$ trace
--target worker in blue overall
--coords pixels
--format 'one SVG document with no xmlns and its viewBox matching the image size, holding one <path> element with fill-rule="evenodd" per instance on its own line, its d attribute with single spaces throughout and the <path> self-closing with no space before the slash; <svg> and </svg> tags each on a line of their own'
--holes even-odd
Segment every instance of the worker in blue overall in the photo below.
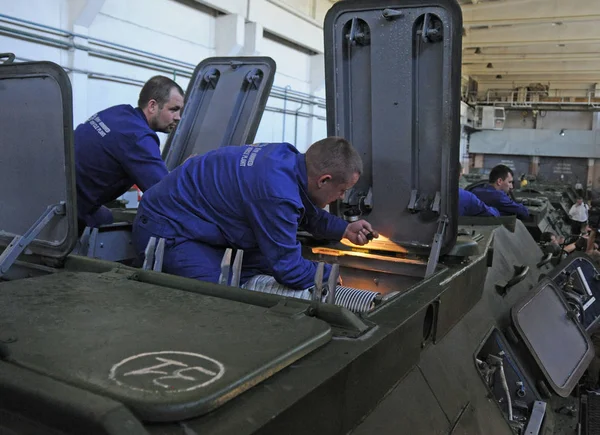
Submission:
<svg viewBox="0 0 600 435">
<path fill-rule="evenodd" d="M 241 284 L 256 275 L 270 275 L 280 284 L 292 290 L 304 290 L 313 286 L 317 264 L 302 257 L 300 243 L 296 240 L 299 226 L 320 238 L 340 241 L 343 237 L 358 245 L 365 245 L 371 237 L 379 237 L 368 222 L 361 220 L 349 224 L 342 219 L 323 210 L 326 205 L 344 196 L 345 192 L 357 182 L 362 171 L 362 160 L 350 143 L 341 138 L 329 137 L 311 145 L 305 154 L 299 153 L 293 145 L 286 143 L 264 143 L 252 145 L 223 147 L 200 156 L 190 158 L 144 194 L 133 227 L 133 242 L 138 253 L 141 257 L 151 236 L 166 239 L 163 263 L 163 272 L 210 282 L 218 282 L 222 258 L 227 248 L 244 249 Z M 326 265 L 324 279 L 328 279 L 330 267 Z"/>
<path fill-rule="evenodd" d="M 95 227 L 100 225 L 112 223 L 112 214 L 103 204 L 114 200 L 125 193 L 135 184 L 144 192 L 167 175 L 168 171 L 160 153 L 160 143 L 156 132 L 170 133 L 180 120 L 184 92 L 180 86 L 168 77 L 154 76 L 145 83 L 140 93 L 137 108 L 125 104 L 110 107 L 95 114 L 74 130 L 78 219 L 80 234 L 85 226 Z"/>
<path fill-rule="evenodd" d="M 500 213 L 494 207 L 489 207 L 472 193 L 459 187 L 459 216 L 495 217 L 499 217 Z M 463 173 L 462 165 L 459 161 L 459 179 L 462 177 Z"/>
<path fill-rule="evenodd" d="M 515 202 L 509 195 L 513 188 L 513 172 L 508 166 L 502 165 L 497 165 L 491 171 L 489 177 L 489 183 L 482 186 L 475 187 L 471 192 L 488 206 L 493 207 L 499 211 L 501 215 L 515 215 L 520 219 L 527 219 L 529 215 L 528 209 L 522 204 Z"/>
</svg>

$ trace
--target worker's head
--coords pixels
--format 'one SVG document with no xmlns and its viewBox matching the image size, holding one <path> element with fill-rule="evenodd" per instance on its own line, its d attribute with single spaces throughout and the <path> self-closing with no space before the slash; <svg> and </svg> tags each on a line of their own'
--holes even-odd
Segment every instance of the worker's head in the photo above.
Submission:
<svg viewBox="0 0 600 435">
<path fill-rule="evenodd" d="M 151 129 L 158 132 L 169 133 L 175 128 L 180 119 L 184 101 L 184 91 L 179 85 L 168 77 L 157 75 L 148 80 L 144 85 L 139 95 L 138 106 L 144 113 Z"/>
<path fill-rule="evenodd" d="M 463 173 L 463 168 L 461 163 L 459 161 L 458 165 L 459 169 L 459 180 L 462 177 Z"/>
<path fill-rule="evenodd" d="M 579 206 L 583 204 L 583 198 L 581 197 L 577 197 L 576 200 L 577 205 L 579 205 Z"/>
<path fill-rule="evenodd" d="M 513 187 L 513 172 L 508 166 L 504 165 L 496 165 L 491 171 L 489 177 L 489 183 L 497 190 L 503 191 L 508 194 Z"/>
<path fill-rule="evenodd" d="M 335 200 L 343 198 L 345 192 L 356 184 L 362 172 L 362 159 L 358 153 L 347 140 L 339 137 L 328 137 L 311 145 L 305 155 L 308 180 L 308 193 L 311 199 L 317 206 L 322 208 Z"/>
</svg>

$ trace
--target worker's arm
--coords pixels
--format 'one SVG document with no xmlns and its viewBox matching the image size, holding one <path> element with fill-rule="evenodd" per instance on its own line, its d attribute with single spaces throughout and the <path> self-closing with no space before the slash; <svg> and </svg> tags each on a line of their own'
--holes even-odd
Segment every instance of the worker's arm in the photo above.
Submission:
<svg viewBox="0 0 600 435">
<path fill-rule="evenodd" d="M 500 211 L 505 214 L 514 214 L 521 219 L 529 217 L 529 213 L 527 208 L 522 204 L 517 203 L 512 200 L 506 195 L 502 195 L 499 199 L 496 208 Z"/>
<path fill-rule="evenodd" d="M 297 239 L 298 221 L 300 217 L 298 206 L 288 199 L 271 199 L 252 200 L 245 203 L 246 214 L 261 252 L 271 270 L 273 276 L 281 284 L 293 289 L 304 290 L 314 285 L 314 277 L 316 270 L 316 263 L 303 258 L 301 254 L 301 246 Z M 325 265 L 324 281 L 329 277 L 330 265 Z"/>
<path fill-rule="evenodd" d="M 494 217 L 500 217 L 500 212 L 496 208 L 488 206 L 476 196 L 470 192 L 466 191 L 462 189 L 459 189 L 459 199 L 461 212 L 465 216 Z"/>
<path fill-rule="evenodd" d="M 164 178 L 168 173 L 165 163 L 161 158 L 159 144 L 156 138 L 150 135 L 147 135 L 135 141 L 128 137 L 121 149 L 120 163 L 129 176 L 138 187 L 144 192 Z"/>
<path fill-rule="evenodd" d="M 575 203 L 574 206 L 573 204 L 569 211 L 569 217 L 571 217 L 572 218 L 575 213 L 575 205 L 576 207 Z"/>
<path fill-rule="evenodd" d="M 342 219 L 326 211 L 326 210 L 315 207 L 312 213 L 308 210 L 304 226 L 312 235 L 318 238 L 333 240 L 341 240 L 348 225 L 348 223 Z"/>
</svg>

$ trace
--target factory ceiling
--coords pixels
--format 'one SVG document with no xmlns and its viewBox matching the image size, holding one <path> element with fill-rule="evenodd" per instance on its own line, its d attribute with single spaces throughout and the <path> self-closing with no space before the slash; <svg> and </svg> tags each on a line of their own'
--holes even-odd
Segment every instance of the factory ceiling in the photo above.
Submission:
<svg viewBox="0 0 600 435">
<path fill-rule="evenodd" d="M 480 88 L 513 88 L 539 82 L 553 89 L 588 91 L 594 91 L 596 83 L 600 83 L 600 0 L 459 0 L 463 14 L 463 75 L 468 75 L 477 80 Z M 336 0 L 325 0 L 331 5 Z"/>
</svg>

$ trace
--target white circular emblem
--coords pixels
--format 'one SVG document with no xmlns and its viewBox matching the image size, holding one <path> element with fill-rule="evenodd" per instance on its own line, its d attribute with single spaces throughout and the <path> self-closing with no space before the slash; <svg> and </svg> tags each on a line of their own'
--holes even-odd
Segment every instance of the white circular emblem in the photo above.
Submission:
<svg viewBox="0 0 600 435">
<path fill-rule="evenodd" d="M 225 370 L 224 365 L 215 359 L 196 353 L 173 351 L 161 351 L 140 354 L 129 357 L 114 365 L 110 371 L 109 378 L 121 386 L 144 392 L 158 392 L 177 393 L 186 392 L 206 387 L 223 377 Z"/>
</svg>

